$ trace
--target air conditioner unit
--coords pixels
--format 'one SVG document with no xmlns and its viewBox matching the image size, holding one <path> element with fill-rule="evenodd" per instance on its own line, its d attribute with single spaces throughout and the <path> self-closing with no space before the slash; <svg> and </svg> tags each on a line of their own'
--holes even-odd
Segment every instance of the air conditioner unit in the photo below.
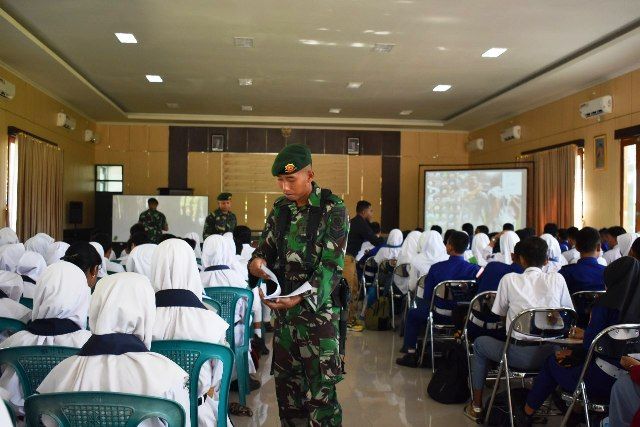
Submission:
<svg viewBox="0 0 640 427">
<path fill-rule="evenodd" d="M 57 116 L 56 125 L 59 127 L 63 127 L 70 130 L 74 130 L 76 126 L 76 121 L 72 118 L 68 116 L 64 113 L 58 113 Z"/>
<path fill-rule="evenodd" d="M 513 140 L 517 140 L 521 138 L 521 126 L 517 125 L 512 127 L 507 128 L 502 131 L 500 136 L 502 142 L 512 141 Z"/>
<path fill-rule="evenodd" d="M 467 151 L 480 151 L 484 149 L 484 140 L 483 138 L 479 138 L 466 142 L 466 147 Z"/>
<path fill-rule="evenodd" d="M 595 117 L 612 112 L 612 96 L 608 95 L 598 98 L 597 98 L 581 104 L 579 108 L 580 113 L 583 118 Z"/>
<path fill-rule="evenodd" d="M 6 98 L 10 100 L 14 98 L 15 94 L 15 85 L 8 81 L 1 78 L 0 79 L 0 96 Z"/>
</svg>

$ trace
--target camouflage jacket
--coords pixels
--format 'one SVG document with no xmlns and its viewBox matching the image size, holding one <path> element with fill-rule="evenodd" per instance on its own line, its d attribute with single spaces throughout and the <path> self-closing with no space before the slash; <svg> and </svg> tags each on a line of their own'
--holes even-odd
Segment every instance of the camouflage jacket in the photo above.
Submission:
<svg viewBox="0 0 640 427">
<path fill-rule="evenodd" d="M 205 239 L 209 236 L 215 234 L 223 234 L 227 232 L 233 232 L 237 224 L 237 220 L 235 214 L 231 212 L 223 213 L 220 209 L 216 209 L 214 212 L 209 214 L 206 218 L 203 233 L 203 238 Z"/>
<path fill-rule="evenodd" d="M 307 239 L 306 230 L 310 211 L 309 206 L 320 206 L 321 189 L 313 182 L 313 188 L 307 205 L 299 207 L 293 202 L 281 197 L 275 202 L 272 210 L 267 219 L 258 247 L 252 255 L 252 259 L 257 257 L 265 259 L 269 268 L 290 284 L 293 290 L 308 281 L 314 289 L 309 295 L 304 295 L 308 306 L 315 311 L 330 304 L 332 291 L 341 279 L 349 225 L 349 218 L 343 200 L 332 194 L 325 203 L 325 208 L 318 229 L 315 242 L 315 252 L 311 258 L 311 269 L 307 268 Z M 280 260 L 277 245 L 279 240 L 276 231 L 278 219 L 285 208 L 291 211 L 289 228 L 286 237 L 285 260 Z"/>
<path fill-rule="evenodd" d="M 164 228 L 167 227 L 167 222 L 166 218 L 164 214 L 156 210 L 152 210 L 148 209 L 141 213 L 139 217 L 139 222 L 143 225 L 148 236 L 152 243 L 159 243 Z"/>
</svg>

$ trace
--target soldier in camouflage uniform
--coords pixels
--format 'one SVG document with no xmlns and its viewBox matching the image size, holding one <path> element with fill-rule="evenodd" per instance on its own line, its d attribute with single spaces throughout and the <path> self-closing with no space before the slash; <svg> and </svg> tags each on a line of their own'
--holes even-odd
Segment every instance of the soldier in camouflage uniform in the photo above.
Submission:
<svg viewBox="0 0 640 427">
<path fill-rule="evenodd" d="M 237 220 L 235 214 L 230 211 L 232 194 L 230 193 L 222 193 L 217 196 L 218 205 L 218 209 L 208 215 L 206 219 L 203 234 L 204 239 L 213 234 L 224 234 L 227 232 L 233 232 L 233 231 L 237 225 Z"/>
<path fill-rule="evenodd" d="M 307 281 L 313 289 L 301 295 L 262 301 L 276 313 L 273 349 L 272 369 L 274 374 L 281 426 L 340 426 L 342 422 L 342 410 L 337 400 L 336 385 L 342 378 L 342 369 L 339 355 L 338 326 L 340 308 L 331 297 L 341 278 L 349 224 L 347 212 L 342 200 L 317 186 L 313 180 L 310 151 L 305 145 L 293 144 L 286 147 L 276 158 L 272 171 L 285 195 L 277 200 L 267 220 L 260 242 L 249 263 L 250 274 L 255 277 L 268 278 L 260 268 L 264 263 L 278 275 L 283 295 L 287 295 Z M 312 231 L 312 222 L 316 224 L 317 232 Z"/>
<path fill-rule="evenodd" d="M 168 231 L 168 224 L 164 214 L 157 210 L 158 204 L 158 200 L 154 198 L 148 198 L 148 209 L 141 213 L 139 217 L 139 223 L 143 225 L 151 243 L 159 243 L 163 233 L 163 231 Z"/>
</svg>

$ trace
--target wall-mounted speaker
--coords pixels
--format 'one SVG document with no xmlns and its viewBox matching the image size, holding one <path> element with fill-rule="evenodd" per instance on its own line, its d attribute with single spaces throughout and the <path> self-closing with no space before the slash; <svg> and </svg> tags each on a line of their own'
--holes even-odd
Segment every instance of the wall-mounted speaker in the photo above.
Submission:
<svg viewBox="0 0 640 427">
<path fill-rule="evenodd" d="M 68 223 L 78 225 L 83 223 L 83 202 L 75 201 L 70 201 L 69 204 L 68 219 Z"/>
</svg>

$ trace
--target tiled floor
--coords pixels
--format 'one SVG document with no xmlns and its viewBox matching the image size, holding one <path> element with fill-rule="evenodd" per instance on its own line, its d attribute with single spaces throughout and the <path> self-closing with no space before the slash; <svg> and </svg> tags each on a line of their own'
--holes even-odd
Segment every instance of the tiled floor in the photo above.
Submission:
<svg viewBox="0 0 640 427">
<path fill-rule="evenodd" d="M 338 397 L 343 409 L 343 426 L 442 426 L 451 427 L 476 425 L 463 417 L 463 405 L 445 405 L 437 403 L 427 397 L 426 390 L 431 374 L 430 370 L 399 367 L 394 363 L 403 340 L 397 335 L 391 332 L 365 331 L 361 333 L 349 332 L 347 343 L 347 376 L 338 386 Z M 261 389 L 254 392 L 248 397 L 248 405 L 255 411 L 252 418 L 235 417 L 231 418 L 236 426 L 279 426 L 278 411 L 276 401 L 273 377 L 269 376 L 270 356 L 261 358 L 262 364 L 259 371 L 262 383 Z M 231 401 L 237 401 L 237 396 L 232 394 Z"/>
</svg>

